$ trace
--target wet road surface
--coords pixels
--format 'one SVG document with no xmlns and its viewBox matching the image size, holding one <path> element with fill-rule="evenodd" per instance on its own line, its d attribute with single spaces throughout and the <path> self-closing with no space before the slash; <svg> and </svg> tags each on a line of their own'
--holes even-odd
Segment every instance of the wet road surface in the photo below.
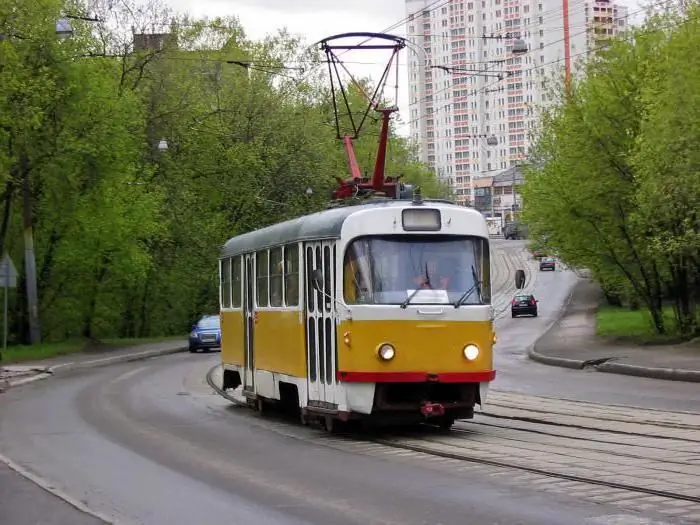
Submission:
<svg viewBox="0 0 700 525">
<path fill-rule="evenodd" d="M 13 422 L 0 428 L 0 442 L 6 455 L 84 501 L 89 507 L 129 524 L 178 525 L 233 523 L 245 524 L 391 525 L 436 524 L 453 525 L 517 524 L 626 523 L 608 521 L 622 513 L 602 505 L 584 504 L 573 498 L 540 493 L 530 488 L 516 489 L 468 471 L 440 472 L 418 461 L 411 463 L 374 458 L 322 445 L 324 439 L 334 439 L 317 430 L 265 419 L 245 409 L 231 408 L 226 401 L 211 393 L 202 376 L 217 360 L 216 356 L 175 355 L 144 363 L 132 363 L 89 372 L 80 372 L 7 393 L 0 411 L 1 420 Z"/>
<path fill-rule="evenodd" d="M 662 522 L 631 515 L 604 504 L 584 504 L 577 498 L 537 491 L 536 486 L 515 488 L 494 478 L 466 470 L 438 471 L 419 461 L 379 459 L 358 452 L 323 446 L 324 440 L 335 439 L 315 430 L 264 419 L 244 409 L 236 409 L 212 393 L 204 381 L 204 373 L 219 360 L 217 356 L 187 354 L 75 373 L 5 393 L 0 404 L 0 452 L 92 508 L 125 524 L 163 525 L 254 524 L 440 524 L 449 525 L 584 524 L 649 525 Z M 570 272 L 529 272 L 529 287 L 540 301 L 540 317 L 511 319 L 506 305 L 514 291 L 511 269 L 527 264 L 522 242 L 501 241 L 494 287 L 498 316 L 497 375 L 495 390 L 654 408 L 697 411 L 697 385 L 561 369 L 528 361 L 525 350 L 553 322 L 576 277 Z M 31 495 L 38 489 L 9 474 L 0 478 L 8 494 L 29 494 L 17 498 L 0 493 L 0 503 L 8 497 L 18 504 L 0 505 L 1 524 L 47 523 L 53 525 L 79 525 L 95 523 L 91 518 L 76 516 L 74 508 L 59 504 L 49 495 Z M 24 499 L 35 501 L 35 507 L 23 514 Z M 48 517 L 43 521 L 33 521 L 31 511 Z"/>
<path fill-rule="evenodd" d="M 662 410 L 681 411 L 700 413 L 700 389 L 696 383 L 687 383 L 599 373 L 592 371 L 571 370 L 545 365 L 529 360 L 526 355 L 528 346 L 532 345 L 556 319 L 577 277 L 570 271 L 539 271 L 535 260 L 523 257 L 524 241 L 493 241 L 496 250 L 503 251 L 511 261 L 511 266 L 524 267 L 523 260 L 530 264 L 526 269 L 530 283 L 525 289 L 532 292 L 539 301 L 538 317 L 511 318 L 508 308 L 496 322 L 498 341 L 495 352 L 497 375 L 491 389 L 564 399 L 581 400 L 598 403 L 623 405 Z M 494 301 L 497 306 L 512 299 L 515 292 L 513 278 L 511 274 L 506 281 L 508 288 L 502 289 Z M 494 278 L 494 289 L 498 288 L 503 278 Z"/>
<path fill-rule="evenodd" d="M 100 525 L 102 521 L 85 514 L 27 479 L 4 464 L 0 463 L 0 524 L 7 525 Z"/>
</svg>

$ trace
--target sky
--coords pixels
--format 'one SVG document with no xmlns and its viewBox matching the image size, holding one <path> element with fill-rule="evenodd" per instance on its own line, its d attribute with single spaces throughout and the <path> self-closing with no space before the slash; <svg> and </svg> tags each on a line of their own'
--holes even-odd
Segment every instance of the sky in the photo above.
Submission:
<svg viewBox="0 0 700 525">
<path fill-rule="evenodd" d="M 350 32 L 381 32 L 405 19 L 405 0 L 165 0 L 177 12 L 187 12 L 197 17 L 204 16 L 210 17 L 235 15 L 239 18 L 248 36 L 253 39 L 261 39 L 285 26 L 290 33 L 301 35 L 310 45 L 328 36 Z M 380 77 L 390 53 L 383 51 L 351 51 L 342 56 L 351 74 L 359 77 L 370 76 L 376 80 Z M 400 53 L 398 105 L 400 109 L 399 115 L 404 121 L 408 121 L 408 84 L 406 64 L 408 57 L 408 49 Z M 639 0 L 619 0 L 633 11 L 639 10 Z M 401 23 L 391 34 L 405 37 L 405 24 Z M 393 80 L 390 84 L 392 90 L 386 93 L 394 99 Z M 400 129 L 400 134 L 407 134 L 405 126 Z M 570 0 L 573 5 L 581 0 Z"/>
</svg>

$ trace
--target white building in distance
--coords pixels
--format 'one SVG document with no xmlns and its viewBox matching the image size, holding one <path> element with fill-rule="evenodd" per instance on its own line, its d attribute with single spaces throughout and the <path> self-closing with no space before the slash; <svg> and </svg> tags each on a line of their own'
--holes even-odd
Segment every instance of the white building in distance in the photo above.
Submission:
<svg viewBox="0 0 700 525">
<path fill-rule="evenodd" d="M 460 203 L 471 204 L 473 192 L 472 179 L 493 174 L 524 161 L 529 145 L 529 130 L 535 126 L 535 108 L 546 102 L 543 80 L 556 72 L 564 72 L 564 28 L 562 0 L 406 0 L 408 41 L 409 119 L 411 138 L 420 144 L 421 159 L 451 184 Z M 602 0 L 569 0 L 569 24 L 571 63 L 575 64 L 604 40 L 619 34 L 627 28 L 627 7 Z M 512 52 L 514 40 L 521 38 L 528 47 L 527 53 L 517 55 Z"/>
</svg>

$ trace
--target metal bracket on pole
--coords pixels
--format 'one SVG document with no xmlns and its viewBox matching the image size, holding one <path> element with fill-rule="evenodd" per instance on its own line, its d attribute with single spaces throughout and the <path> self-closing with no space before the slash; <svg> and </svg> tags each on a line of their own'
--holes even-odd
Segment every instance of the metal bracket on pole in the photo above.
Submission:
<svg viewBox="0 0 700 525">
<path fill-rule="evenodd" d="M 18 272 L 10 256 L 6 253 L 0 262 L 0 285 L 4 290 L 3 340 L 3 351 L 7 349 L 8 329 L 8 304 L 9 288 L 16 288 L 17 284 Z M 2 353 L 0 353 L 0 361 L 2 361 Z"/>
</svg>

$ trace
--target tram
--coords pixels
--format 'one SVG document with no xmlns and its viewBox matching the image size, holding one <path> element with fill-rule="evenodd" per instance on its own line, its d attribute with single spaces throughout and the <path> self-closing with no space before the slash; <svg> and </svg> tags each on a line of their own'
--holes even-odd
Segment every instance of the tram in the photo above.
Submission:
<svg viewBox="0 0 700 525">
<path fill-rule="evenodd" d="M 369 419 L 379 423 L 407 423 L 427 420 L 448 428 L 458 418 L 472 418 L 475 403 L 484 403 L 489 384 L 495 377 L 492 348 L 495 340 L 490 294 L 490 267 L 488 227 L 480 212 L 444 201 L 422 201 L 419 197 L 412 200 L 386 200 L 322 211 L 232 238 L 224 245 L 220 262 L 223 389 L 243 387 L 244 396 L 261 409 L 267 403 L 276 401 L 298 407 L 305 421 L 320 417 L 329 428 L 338 420 Z"/>
<path fill-rule="evenodd" d="M 351 134 L 340 136 L 341 112 L 336 108 L 337 137 L 344 142 L 351 178 L 339 181 L 330 208 L 234 237 L 225 242 L 220 257 L 220 296 L 222 343 L 223 390 L 240 388 L 248 403 L 262 411 L 271 403 L 280 403 L 299 412 L 303 423 L 318 419 L 331 431 L 341 422 L 366 421 L 384 425 L 429 422 L 448 429 L 458 418 L 472 418 L 476 404 L 484 404 L 490 382 L 494 380 L 493 349 L 495 342 L 491 296 L 489 233 L 486 219 L 476 210 L 441 200 L 426 200 L 398 177 L 385 177 L 384 168 L 390 117 L 397 107 L 379 107 L 374 95 L 367 106 L 381 114 L 381 129 L 374 173 L 370 180 L 362 176 L 351 141 L 357 137 L 364 118 Z M 405 46 L 404 38 L 374 33 L 349 33 L 328 38 L 320 44 L 327 54 L 329 68 L 340 62 L 333 49 L 357 49 L 362 46 L 331 45 L 332 40 L 351 37 L 389 41 L 387 45 L 370 45 L 368 49 L 388 48 L 394 55 Z M 333 96 L 334 105 L 345 93 L 341 90 Z M 352 114 L 348 101 L 343 115 Z"/>
</svg>

